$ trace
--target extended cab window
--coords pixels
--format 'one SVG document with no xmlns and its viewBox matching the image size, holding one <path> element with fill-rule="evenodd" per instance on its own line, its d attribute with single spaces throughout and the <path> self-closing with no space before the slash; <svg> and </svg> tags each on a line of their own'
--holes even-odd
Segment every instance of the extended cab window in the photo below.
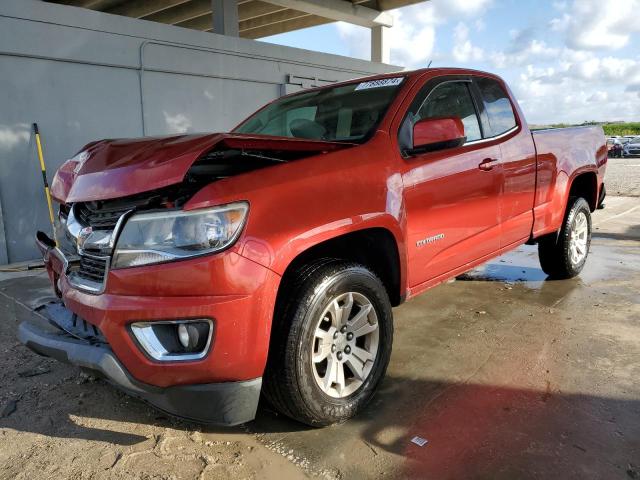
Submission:
<svg viewBox="0 0 640 480">
<path fill-rule="evenodd" d="M 516 120 L 511 103 L 507 94 L 499 83 L 495 80 L 487 78 L 477 78 L 475 81 L 480 91 L 485 107 L 487 113 L 493 136 L 499 135 L 508 131 L 516 126 Z"/>
<path fill-rule="evenodd" d="M 389 105 L 398 91 L 405 77 L 389 77 L 380 79 L 320 89 L 288 96 L 277 100 L 244 121 L 234 132 L 335 141 L 363 141 L 370 135 L 381 120 Z"/>
<path fill-rule="evenodd" d="M 428 93 L 426 99 L 421 98 L 421 91 L 416 98 L 417 102 L 412 105 L 400 129 L 399 136 L 399 143 L 403 150 L 410 148 L 413 144 L 412 138 L 413 126 L 418 120 L 441 117 L 459 117 L 464 125 L 466 140 L 468 142 L 481 139 L 482 135 L 477 114 L 467 82 L 459 81 L 441 83 Z"/>
</svg>

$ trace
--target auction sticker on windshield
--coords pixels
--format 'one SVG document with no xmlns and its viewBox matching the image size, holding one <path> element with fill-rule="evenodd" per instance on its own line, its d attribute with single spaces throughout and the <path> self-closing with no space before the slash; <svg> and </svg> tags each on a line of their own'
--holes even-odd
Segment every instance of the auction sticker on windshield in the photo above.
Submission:
<svg viewBox="0 0 640 480">
<path fill-rule="evenodd" d="M 392 78 L 387 78 L 369 81 L 363 82 L 359 84 L 354 90 L 360 90 L 392 86 L 397 86 L 402 82 L 404 77 L 396 77 Z"/>
</svg>

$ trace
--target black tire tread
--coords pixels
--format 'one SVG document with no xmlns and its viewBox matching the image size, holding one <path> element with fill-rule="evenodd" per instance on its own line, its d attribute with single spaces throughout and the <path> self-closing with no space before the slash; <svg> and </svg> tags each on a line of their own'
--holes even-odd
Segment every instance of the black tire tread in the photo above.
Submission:
<svg viewBox="0 0 640 480">
<path fill-rule="evenodd" d="M 570 197 L 568 201 L 565 216 L 561 227 L 559 231 L 545 236 L 539 239 L 538 244 L 538 254 L 541 267 L 543 271 L 553 279 L 565 279 L 572 278 L 579 274 L 582 269 L 584 262 L 577 268 L 571 264 L 569 253 L 569 240 L 571 225 L 576 214 L 581 210 L 585 210 L 589 224 L 591 225 L 589 205 L 585 199 L 581 197 Z M 589 247 L 589 241 L 587 244 L 587 252 Z"/>
<path fill-rule="evenodd" d="M 285 319 L 289 318 L 294 302 L 286 299 L 298 298 L 306 282 L 317 271 L 328 265 L 339 263 L 339 259 L 327 258 L 322 258 L 302 266 L 285 279 L 277 301 L 272 325 L 269 355 L 265 372 L 265 377 L 262 388 L 262 392 L 271 405 L 282 413 L 291 418 L 295 417 L 294 410 L 290 407 L 291 399 L 289 395 L 291 385 L 283 388 L 281 382 L 283 378 L 289 385 L 291 380 L 285 372 L 286 358 L 286 342 L 290 336 L 287 331 L 288 324 Z"/>
<path fill-rule="evenodd" d="M 300 314 L 308 305 L 301 309 L 300 302 L 309 302 L 312 298 L 313 290 L 322 279 L 349 269 L 363 269 L 379 283 L 386 303 L 390 305 L 389 299 L 381 281 L 375 274 L 362 265 L 333 258 L 322 258 L 300 268 L 287 277 L 278 298 L 272 327 L 270 349 L 263 386 L 264 395 L 274 408 L 289 417 L 314 427 L 320 427 L 335 423 L 331 418 L 345 418 L 350 415 L 338 405 L 334 405 L 327 412 L 326 418 L 321 418 L 309 408 L 301 393 L 302 386 L 298 384 L 295 366 L 298 340 L 300 331 L 303 327 Z"/>
</svg>

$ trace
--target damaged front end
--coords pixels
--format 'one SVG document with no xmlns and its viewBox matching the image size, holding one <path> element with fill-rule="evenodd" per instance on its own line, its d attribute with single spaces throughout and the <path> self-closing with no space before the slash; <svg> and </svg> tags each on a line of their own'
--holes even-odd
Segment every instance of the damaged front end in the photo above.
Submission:
<svg viewBox="0 0 640 480">
<path fill-rule="evenodd" d="M 60 278 L 64 274 L 73 288 L 92 294 L 105 292 L 108 272 L 119 261 L 121 267 L 142 265 L 193 256 L 184 250 L 198 249 L 198 244 L 210 240 L 229 224 L 235 228 L 234 236 L 241 230 L 244 219 L 235 218 L 248 208 L 240 204 L 230 204 L 236 209 L 223 208 L 225 217 L 215 210 L 190 222 L 196 225 L 206 225 L 205 240 L 175 242 L 160 252 L 153 246 L 142 254 L 145 245 L 157 245 L 159 235 L 171 236 L 176 233 L 162 231 L 171 220 L 171 225 L 184 224 L 186 220 L 174 217 L 197 192 L 212 182 L 352 146 L 345 143 L 233 134 L 214 134 L 135 140 L 110 140 L 91 144 L 79 155 L 62 166 L 52 184 L 52 193 L 61 204 L 56 235 L 57 243 L 42 232 L 37 232 L 36 239 L 57 294 L 61 297 Z M 139 233 L 124 235 L 122 254 L 115 256 L 116 245 L 127 223 L 132 216 L 137 220 Z M 229 245 L 219 243 L 200 250 L 203 254 L 219 250 Z M 126 246 L 137 254 L 126 258 Z M 163 223 L 156 219 L 164 213 L 167 220 Z"/>
<path fill-rule="evenodd" d="M 230 184 L 230 177 L 249 175 L 263 168 L 287 168 L 286 163 L 348 147 L 344 144 L 276 138 L 258 138 L 233 134 L 99 142 L 88 147 L 86 153 L 66 163 L 57 173 L 51 189 L 60 206 L 55 241 L 39 231 L 35 238 L 60 301 L 39 309 L 37 319 L 20 324 L 18 336 L 34 352 L 92 370 L 124 390 L 174 415 L 206 423 L 233 425 L 253 419 L 258 405 L 269 337 L 264 334 L 264 312 L 273 311 L 278 274 L 242 255 L 241 237 L 249 213 L 251 192 Z M 206 193 L 207 201 L 195 206 L 196 195 Z M 128 268 L 155 264 L 159 268 Z M 213 182 L 221 182 L 212 189 L 205 188 Z"/>
</svg>

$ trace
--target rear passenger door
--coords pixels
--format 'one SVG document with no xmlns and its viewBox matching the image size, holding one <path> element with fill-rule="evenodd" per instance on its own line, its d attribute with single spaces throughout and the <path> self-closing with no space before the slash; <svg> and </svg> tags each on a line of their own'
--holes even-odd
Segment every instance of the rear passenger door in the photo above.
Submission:
<svg viewBox="0 0 640 480">
<path fill-rule="evenodd" d="M 486 114 L 486 139 L 497 139 L 500 150 L 504 180 L 503 190 L 499 202 L 501 232 L 501 247 L 506 247 L 526 241 L 531 234 L 534 216 L 533 211 L 536 180 L 536 153 L 533 139 L 528 129 L 523 124 L 517 110 L 512 103 L 505 87 L 497 79 L 486 77 L 473 77 L 473 83 L 477 94 Z"/>
<path fill-rule="evenodd" d="M 499 249 L 499 198 L 502 185 L 502 173 L 499 147 L 483 141 L 483 123 L 479 107 L 472 92 L 472 85 L 470 77 L 440 77 L 426 83 L 413 101 L 399 127 L 398 141 L 401 152 L 412 143 L 412 127 L 416 120 L 439 117 L 459 117 L 465 127 L 466 143 L 462 146 L 430 152 L 404 156 L 405 171 L 403 176 L 407 239 L 409 285 L 418 291 L 427 283 L 494 252 Z"/>
</svg>

